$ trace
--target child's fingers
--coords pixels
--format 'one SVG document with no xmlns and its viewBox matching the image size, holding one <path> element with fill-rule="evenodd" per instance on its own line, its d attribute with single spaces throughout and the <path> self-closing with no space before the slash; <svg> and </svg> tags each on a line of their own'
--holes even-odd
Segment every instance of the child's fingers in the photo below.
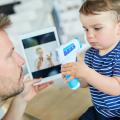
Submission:
<svg viewBox="0 0 120 120">
<path fill-rule="evenodd" d="M 65 77 L 67 75 L 71 75 L 71 71 L 64 71 L 66 72 L 62 72 L 62 76 Z"/>
<path fill-rule="evenodd" d="M 70 78 L 66 80 L 68 81 L 68 82 L 74 79 L 75 77 L 74 76 L 70 76 Z"/>
<path fill-rule="evenodd" d="M 67 79 L 65 78 L 64 77 L 64 82 L 67 83 L 74 79 L 76 77 L 70 76 L 71 77 Z"/>
<path fill-rule="evenodd" d="M 61 74 L 63 79 L 65 78 L 65 75 L 63 74 Z"/>
<path fill-rule="evenodd" d="M 73 62 L 69 62 L 71 63 L 68 63 L 61 65 L 61 68 L 66 68 L 71 67 L 75 64 Z"/>
<path fill-rule="evenodd" d="M 62 77 L 64 81 L 65 84 L 69 82 L 69 80 L 67 80 L 65 76 L 67 75 L 62 75 Z"/>
<path fill-rule="evenodd" d="M 64 67 L 61 67 L 61 72 L 66 72 L 71 71 L 74 67 L 75 64 L 70 63 L 70 64 Z"/>
<path fill-rule="evenodd" d="M 84 55 L 82 54 L 77 53 L 77 61 L 85 60 L 84 59 Z"/>
<path fill-rule="evenodd" d="M 72 71 L 73 67 L 68 67 L 70 68 L 65 68 L 61 69 L 61 73 L 65 72 L 69 72 Z"/>
<path fill-rule="evenodd" d="M 68 82 L 66 78 L 64 77 L 63 79 L 65 84 Z"/>
</svg>

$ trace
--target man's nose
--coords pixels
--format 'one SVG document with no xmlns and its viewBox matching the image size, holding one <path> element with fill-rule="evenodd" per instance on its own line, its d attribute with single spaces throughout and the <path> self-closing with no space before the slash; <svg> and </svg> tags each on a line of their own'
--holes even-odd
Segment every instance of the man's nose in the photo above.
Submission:
<svg viewBox="0 0 120 120">
<path fill-rule="evenodd" d="M 17 57 L 16 55 L 17 59 L 18 65 L 21 66 L 25 64 L 25 61 L 22 56 L 17 53 L 16 52 Z"/>
</svg>

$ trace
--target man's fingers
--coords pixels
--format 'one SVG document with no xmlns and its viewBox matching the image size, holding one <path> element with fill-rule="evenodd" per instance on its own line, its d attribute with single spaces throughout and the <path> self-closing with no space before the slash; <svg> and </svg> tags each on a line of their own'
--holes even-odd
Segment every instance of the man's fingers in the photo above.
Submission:
<svg viewBox="0 0 120 120">
<path fill-rule="evenodd" d="M 40 79 L 33 79 L 34 83 L 34 84 L 42 81 L 42 78 L 38 78 Z"/>
<path fill-rule="evenodd" d="M 34 83 L 33 86 L 39 86 L 50 85 L 54 83 L 54 81 L 50 80 L 52 81 L 45 82 L 39 81 Z"/>
<path fill-rule="evenodd" d="M 39 91 L 48 87 L 50 86 L 46 84 L 47 85 L 38 86 L 38 91 Z"/>
<path fill-rule="evenodd" d="M 35 86 L 35 90 L 36 92 L 43 89 L 48 87 L 49 86 L 54 83 L 53 81 L 49 81 L 47 82 L 35 85 L 34 88 Z"/>
</svg>

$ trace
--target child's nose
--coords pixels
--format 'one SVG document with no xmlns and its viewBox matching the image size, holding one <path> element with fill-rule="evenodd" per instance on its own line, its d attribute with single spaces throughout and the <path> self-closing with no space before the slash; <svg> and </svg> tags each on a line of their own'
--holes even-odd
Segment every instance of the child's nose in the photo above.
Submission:
<svg viewBox="0 0 120 120">
<path fill-rule="evenodd" d="M 92 31 L 88 31 L 87 34 L 88 41 L 89 40 L 93 40 L 94 36 L 94 33 Z"/>
</svg>

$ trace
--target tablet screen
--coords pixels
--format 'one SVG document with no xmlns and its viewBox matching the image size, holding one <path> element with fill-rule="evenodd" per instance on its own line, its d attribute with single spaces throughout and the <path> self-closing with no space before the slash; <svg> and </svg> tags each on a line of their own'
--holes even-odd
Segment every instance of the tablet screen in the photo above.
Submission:
<svg viewBox="0 0 120 120">
<path fill-rule="evenodd" d="M 55 51 L 59 46 L 59 42 L 57 37 L 55 33 L 55 31 L 48 31 L 47 33 L 45 29 L 45 32 L 36 32 L 36 34 L 32 34 L 24 35 L 24 37 L 22 37 L 22 42 L 26 58 L 27 58 L 27 62 L 29 67 L 29 71 L 31 72 L 33 78 L 38 78 L 42 77 L 43 78 L 47 77 L 54 76 L 60 73 L 60 66 L 61 66 L 58 60 L 57 59 Z M 26 36 L 28 37 L 25 37 Z"/>
</svg>

